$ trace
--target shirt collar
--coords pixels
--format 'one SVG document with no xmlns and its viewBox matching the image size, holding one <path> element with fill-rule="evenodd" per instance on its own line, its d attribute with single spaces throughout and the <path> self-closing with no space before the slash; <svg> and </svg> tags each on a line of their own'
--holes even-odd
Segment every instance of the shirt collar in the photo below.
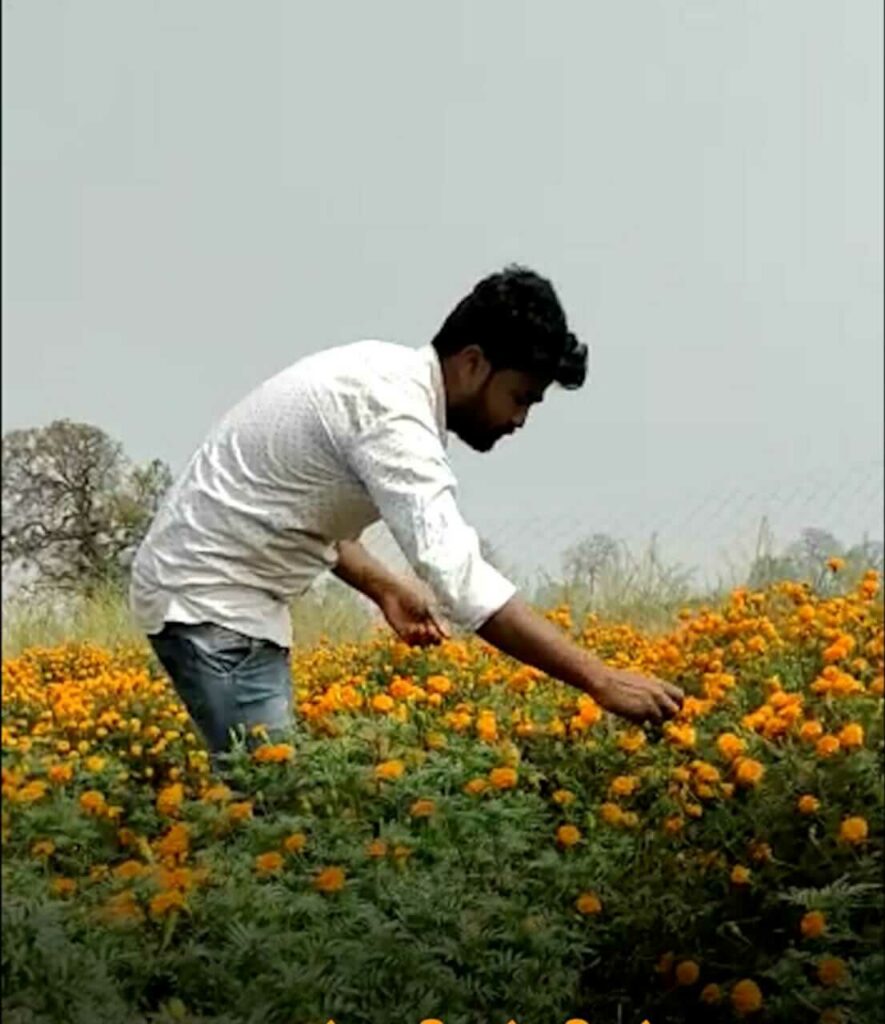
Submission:
<svg viewBox="0 0 885 1024">
<path fill-rule="evenodd" d="M 431 343 L 422 347 L 421 351 L 430 369 L 431 386 L 435 417 L 444 447 L 448 442 L 448 436 L 446 410 L 446 395 L 441 363 L 435 348 Z"/>
</svg>

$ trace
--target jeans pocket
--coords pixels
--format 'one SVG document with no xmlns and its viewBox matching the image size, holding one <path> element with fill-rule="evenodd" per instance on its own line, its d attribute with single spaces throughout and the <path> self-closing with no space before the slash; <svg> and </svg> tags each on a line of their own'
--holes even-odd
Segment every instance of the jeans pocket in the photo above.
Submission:
<svg viewBox="0 0 885 1024">
<path fill-rule="evenodd" d="M 215 671 L 225 674 L 240 670 L 261 651 L 263 641 L 213 623 L 202 623 L 198 625 L 188 627 L 186 635 L 199 658 L 208 662 Z"/>
</svg>

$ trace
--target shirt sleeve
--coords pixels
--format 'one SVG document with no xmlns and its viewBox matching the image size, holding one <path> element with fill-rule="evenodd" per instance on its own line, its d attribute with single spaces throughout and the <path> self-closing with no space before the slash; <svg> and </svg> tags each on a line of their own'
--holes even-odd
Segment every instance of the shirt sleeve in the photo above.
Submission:
<svg viewBox="0 0 885 1024">
<path fill-rule="evenodd" d="M 456 502 L 456 481 L 434 422 L 419 409 L 395 407 L 378 412 L 360 433 L 345 446 L 346 457 L 351 469 L 365 486 L 378 511 L 417 574 L 429 584 L 452 621 L 474 632 L 515 594 L 517 588 L 481 556 L 477 532 L 464 521 Z"/>
</svg>

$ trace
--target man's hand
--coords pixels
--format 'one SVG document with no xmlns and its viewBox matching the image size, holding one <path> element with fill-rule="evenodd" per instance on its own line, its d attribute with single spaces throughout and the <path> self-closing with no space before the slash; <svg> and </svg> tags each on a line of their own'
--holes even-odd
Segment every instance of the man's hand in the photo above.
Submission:
<svg viewBox="0 0 885 1024">
<path fill-rule="evenodd" d="M 429 599 L 418 586 L 400 578 L 395 585 L 389 586 L 377 597 L 377 602 L 390 626 L 404 642 L 417 646 L 426 646 L 437 645 L 452 635 L 445 623 L 435 612 Z"/>
<path fill-rule="evenodd" d="M 658 724 L 678 714 L 683 702 L 683 691 L 675 685 L 652 676 L 644 676 L 636 672 L 603 666 L 595 676 L 587 691 L 599 705 L 611 712 L 636 724 L 648 722 Z"/>
</svg>

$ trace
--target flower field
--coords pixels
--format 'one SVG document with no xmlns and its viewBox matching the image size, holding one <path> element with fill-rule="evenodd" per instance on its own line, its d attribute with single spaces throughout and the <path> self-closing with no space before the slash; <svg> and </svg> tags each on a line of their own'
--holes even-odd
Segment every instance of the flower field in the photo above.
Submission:
<svg viewBox="0 0 885 1024">
<path fill-rule="evenodd" d="M 658 731 L 630 727 L 575 690 L 505 658 L 475 637 L 419 651 L 382 637 L 363 645 L 323 645 L 292 659 L 298 723 L 287 741 L 239 751 L 225 780 L 214 778 L 182 707 L 145 648 L 103 650 L 86 644 L 28 651 L 3 663 L 3 1012 L 9 1024 L 186 1021 L 264 1024 L 388 1024 L 423 1021 L 624 1024 L 706 1021 L 872 1022 L 883 1019 L 883 617 L 878 575 L 870 571 L 850 593 L 824 597 L 795 582 L 756 592 L 736 589 L 721 607 L 685 610 L 668 633 L 650 635 L 593 619 L 574 624 L 563 607 L 547 614 L 607 661 L 673 680 L 688 694 L 681 716 Z"/>
</svg>

